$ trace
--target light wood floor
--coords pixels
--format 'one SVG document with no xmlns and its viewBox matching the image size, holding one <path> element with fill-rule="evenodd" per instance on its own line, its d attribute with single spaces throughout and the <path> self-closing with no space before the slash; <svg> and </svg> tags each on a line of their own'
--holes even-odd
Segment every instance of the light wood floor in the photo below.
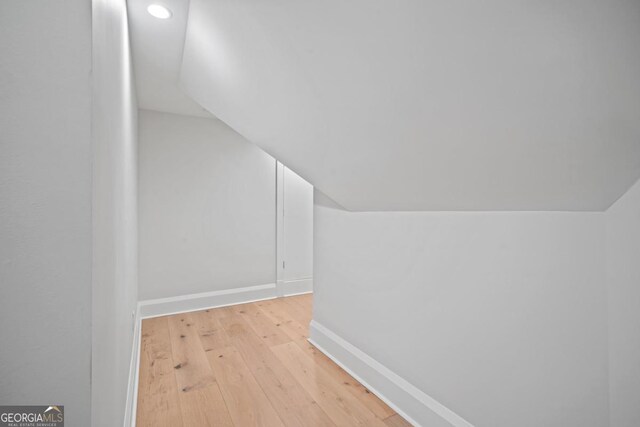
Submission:
<svg viewBox="0 0 640 427">
<path fill-rule="evenodd" d="M 312 311 L 312 295 L 297 296 L 143 320 L 137 413 L 137 426 L 186 426 L 234 426 L 239 427 L 262 426 L 360 426 L 401 427 L 410 425 L 385 404 L 306 340 Z"/>
</svg>

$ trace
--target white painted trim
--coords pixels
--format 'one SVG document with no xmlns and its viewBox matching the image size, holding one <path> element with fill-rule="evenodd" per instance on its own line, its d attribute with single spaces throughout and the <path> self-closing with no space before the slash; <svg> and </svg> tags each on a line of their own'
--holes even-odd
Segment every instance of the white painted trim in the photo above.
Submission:
<svg viewBox="0 0 640 427">
<path fill-rule="evenodd" d="M 139 375 L 138 377 L 140 359 L 141 343 L 141 321 L 139 303 L 136 308 L 134 319 L 134 327 L 129 376 L 125 409 L 124 427 L 135 427 L 136 423 L 138 385 Z"/>
<path fill-rule="evenodd" d="M 449 424 L 458 427 L 473 427 L 473 425 L 454 412 L 423 392 L 413 385 L 368 355 L 313 319 L 310 325 L 310 342 L 398 413 L 409 422 L 415 426 L 424 426 Z"/>
<path fill-rule="evenodd" d="M 269 284 L 201 293 L 149 300 L 140 301 L 139 304 L 140 315 L 142 319 L 181 313 L 202 310 L 210 308 L 226 306 L 274 298 L 277 297 L 275 282 Z"/>
<path fill-rule="evenodd" d="M 296 293 L 291 293 L 284 296 L 284 297 L 288 297 L 304 295 L 312 294 L 314 292 L 312 291 L 304 291 Z"/>
<path fill-rule="evenodd" d="M 313 280 L 310 276 L 309 278 L 305 278 L 293 280 L 278 280 L 278 296 L 290 296 L 311 293 L 313 289 Z"/>
</svg>

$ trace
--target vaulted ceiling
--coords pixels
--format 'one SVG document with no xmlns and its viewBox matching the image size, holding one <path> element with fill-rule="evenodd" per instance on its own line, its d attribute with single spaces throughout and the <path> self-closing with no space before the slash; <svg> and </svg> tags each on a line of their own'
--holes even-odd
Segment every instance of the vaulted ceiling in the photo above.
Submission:
<svg viewBox="0 0 640 427">
<path fill-rule="evenodd" d="M 147 13 L 147 6 L 158 3 L 154 0 L 127 0 L 130 35 L 133 58 L 133 65 L 139 108 L 192 116 L 211 117 L 210 113 L 185 94 L 179 84 L 179 79 L 185 35 L 189 10 L 189 4 L 183 0 L 162 0 L 161 3 L 172 11 L 172 19 L 160 20 Z"/>
<path fill-rule="evenodd" d="M 341 205 L 352 210 L 602 210 L 610 206 L 640 175 L 640 1 L 520 1 L 338 0 L 313 1 L 191 0 L 183 50 L 173 56 L 175 87 L 250 140 L 285 163 Z"/>
</svg>

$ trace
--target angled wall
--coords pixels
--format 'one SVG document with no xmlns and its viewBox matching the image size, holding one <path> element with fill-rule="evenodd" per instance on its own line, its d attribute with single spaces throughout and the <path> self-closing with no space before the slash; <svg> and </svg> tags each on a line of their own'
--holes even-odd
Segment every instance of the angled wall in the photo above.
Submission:
<svg viewBox="0 0 640 427">
<path fill-rule="evenodd" d="M 611 427 L 631 427 L 640 425 L 640 182 L 638 182 L 606 212 L 606 240 L 608 305 L 609 321 L 609 359 Z"/>
<path fill-rule="evenodd" d="M 607 341 L 607 313 L 604 263 L 605 229 L 603 213 L 506 212 L 444 213 L 348 212 L 320 201 L 314 209 L 314 321 L 353 345 L 473 425 L 501 427 L 519 426 L 600 427 L 608 424 Z M 406 414 L 422 425 L 430 425 L 423 413 L 406 406 Z"/>
<path fill-rule="evenodd" d="M 640 55 L 636 54 L 640 43 L 640 2 L 634 0 L 530 2 L 448 2 L 413 0 L 398 2 L 371 0 L 308 2 L 285 0 L 278 2 L 191 0 L 180 79 L 187 94 L 245 137 L 265 150 L 350 211 L 476 211 L 513 210 L 602 211 L 618 198 L 640 173 Z"/>
</svg>

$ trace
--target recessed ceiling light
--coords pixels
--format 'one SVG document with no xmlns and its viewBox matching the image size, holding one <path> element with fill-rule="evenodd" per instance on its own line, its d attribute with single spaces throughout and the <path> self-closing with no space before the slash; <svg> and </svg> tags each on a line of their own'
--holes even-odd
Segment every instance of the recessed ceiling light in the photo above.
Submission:
<svg viewBox="0 0 640 427">
<path fill-rule="evenodd" d="M 167 19 L 171 17 L 172 15 L 171 11 L 165 7 L 161 5 L 155 4 L 151 4 L 153 5 L 148 6 L 147 11 L 153 16 L 160 19 Z"/>
</svg>

